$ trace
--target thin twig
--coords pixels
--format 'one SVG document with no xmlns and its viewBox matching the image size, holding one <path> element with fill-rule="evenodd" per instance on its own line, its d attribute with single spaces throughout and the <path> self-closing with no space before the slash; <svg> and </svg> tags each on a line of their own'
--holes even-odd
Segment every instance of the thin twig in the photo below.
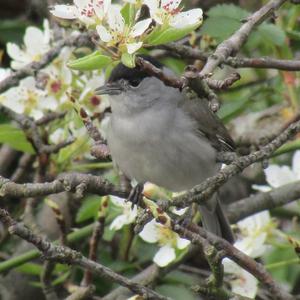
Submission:
<svg viewBox="0 0 300 300">
<path fill-rule="evenodd" d="M 77 265 L 85 269 L 88 269 L 98 276 L 106 278 L 127 288 L 133 292 L 146 298 L 146 299 L 167 300 L 168 298 L 159 294 L 151 289 L 140 284 L 136 283 L 129 279 L 96 262 L 92 261 L 85 257 L 81 253 L 64 246 L 59 246 L 49 242 L 44 238 L 35 234 L 23 225 L 13 220 L 6 210 L 0 208 L 0 220 L 7 226 L 10 233 L 16 235 L 32 244 L 41 251 L 44 256 L 48 259 L 65 264 Z"/>
<path fill-rule="evenodd" d="M 39 183 L 27 183 L 21 184 L 15 183 L 6 178 L 0 176 L 0 196 L 8 196 L 16 198 L 44 196 L 52 194 L 55 194 L 66 191 L 75 193 L 77 188 L 82 182 L 86 182 L 86 187 L 85 192 L 94 193 L 101 196 L 109 195 L 113 195 L 125 198 L 128 196 L 128 192 L 120 190 L 114 185 L 110 183 L 102 178 L 98 176 L 94 176 L 89 174 L 71 173 L 66 173 L 58 176 L 58 178 L 51 182 Z"/>
<path fill-rule="evenodd" d="M 193 243 L 203 245 L 203 239 L 209 241 L 217 250 L 223 252 L 224 256 L 229 258 L 246 270 L 258 279 L 271 293 L 274 299 L 283 300 L 293 300 L 293 296 L 284 290 L 275 282 L 271 276 L 266 270 L 263 265 L 257 262 L 236 248 L 225 240 L 212 234 L 197 226 L 193 224 L 192 227 L 192 231 L 178 224 L 174 224 L 173 227 L 174 231 L 175 231 L 183 237 L 189 239 Z"/>
<path fill-rule="evenodd" d="M 300 60 L 292 60 L 278 59 L 270 57 L 255 57 L 251 58 L 243 57 L 234 57 L 230 56 L 225 59 L 223 63 L 231 67 L 236 68 L 248 68 L 269 69 L 273 69 L 289 71 L 300 71 Z M 206 62 L 208 58 L 211 54 L 206 53 L 199 49 L 193 48 L 189 46 L 179 44 L 174 42 L 167 45 L 161 45 L 157 47 L 168 50 L 167 51 L 178 54 L 181 57 L 187 59 L 198 59 Z"/>
<path fill-rule="evenodd" d="M 250 34 L 255 27 L 260 24 L 270 16 L 277 9 L 284 3 L 288 0 L 274 0 L 270 1 L 253 14 L 247 18 L 247 21 L 231 36 L 226 40 L 219 44 L 214 53 L 208 58 L 206 63 L 201 72 L 200 73 L 200 77 L 211 73 L 226 60 L 229 56 L 234 55 L 239 51 L 242 46 L 247 40 Z"/>
</svg>

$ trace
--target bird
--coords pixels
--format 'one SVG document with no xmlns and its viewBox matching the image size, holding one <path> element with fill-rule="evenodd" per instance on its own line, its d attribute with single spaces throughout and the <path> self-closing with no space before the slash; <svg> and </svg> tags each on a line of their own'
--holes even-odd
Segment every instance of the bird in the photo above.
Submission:
<svg viewBox="0 0 300 300">
<path fill-rule="evenodd" d="M 201 98 L 196 94 L 166 85 L 163 81 L 151 75 L 139 66 L 129 68 L 120 62 L 112 71 L 106 83 L 102 86 L 96 89 L 96 93 L 102 95 L 107 93 L 111 108 L 111 113 L 107 133 L 107 143 L 113 160 L 119 169 L 130 179 L 134 179 L 139 183 L 134 191 L 141 192 L 144 182 L 150 182 L 173 192 L 187 191 L 218 172 L 221 166 L 217 161 L 217 154 L 222 151 L 233 151 L 235 147 L 234 142 L 220 119 L 212 111 L 209 107 L 207 99 Z M 233 243 L 234 237 L 217 192 L 209 200 L 199 206 L 203 227 L 209 231 Z M 153 57 L 143 55 L 142 58 L 159 68 L 166 74 L 173 75 L 172 71 Z"/>
</svg>

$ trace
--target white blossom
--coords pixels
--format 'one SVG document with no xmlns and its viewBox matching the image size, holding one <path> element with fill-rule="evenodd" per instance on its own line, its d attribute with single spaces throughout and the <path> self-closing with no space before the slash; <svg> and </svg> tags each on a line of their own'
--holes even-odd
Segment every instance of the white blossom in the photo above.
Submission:
<svg viewBox="0 0 300 300">
<path fill-rule="evenodd" d="M 267 248 L 265 244 L 268 234 L 272 231 L 273 227 L 273 223 L 272 223 L 269 211 L 264 211 L 255 214 L 244 219 L 238 222 L 237 224 L 239 231 L 239 235 L 237 240 L 234 245 L 237 248 L 246 254 L 254 258 L 260 257 L 266 252 Z"/>
<path fill-rule="evenodd" d="M 24 39 L 24 47 L 20 48 L 17 44 L 11 43 L 7 43 L 7 51 L 8 55 L 12 58 L 11 67 L 16 70 L 21 68 L 25 66 L 25 65 L 34 61 L 39 61 L 46 52 L 50 50 L 50 39 L 51 33 L 49 28 L 49 24 L 48 20 L 44 20 L 44 31 L 43 31 L 36 27 L 31 26 L 26 28 Z"/>
<path fill-rule="evenodd" d="M 61 128 L 56 129 L 54 132 L 51 133 L 49 137 L 49 141 L 54 144 L 57 144 L 65 140 L 66 139 L 65 135 L 65 131 Z"/>
<path fill-rule="evenodd" d="M 232 278 L 230 281 L 231 287 L 232 292 L 248 298 L 254 299 L 258 290 L 258 280 L 251 274 L 232 261 L 227 258 L 226 257 L 223 261 L 224 269 L 225 272 L 231 274 Z"/>
<path fill-rule="evenodd" d="M 178 249 L 182 250 L 186 248 L 190 244 L 189 240 L 181 238 L 177 233 L 173 232 L 170 228 L 159 223 L 154 220 L 152 220 L 144 226 L 144 228 L 140 234 L 139 234 L 141 238 L 145 241 L 149 243 L 158 243 L 160 247 L 158 251 L 154 256 L 153 260 L 158 266 L 162 267 L 166 266 L 176 259 L 176 254 L 175 250 Z"/>
<path fill-rule="evenodd" d="M 60 55 L 49 65 L 44 69 L 40 72 L 42 77 L 44 76 L 44 85 L 40 88 L 45 90 L 47 94 L 47 99 L 50 101 L 56 101 L 58 106 L 70 100 L 69 99 L 68 94 L 70 94 L 72 90 L 72 81 L 73 77 L 72 72 L 67 66 L 67 63 L 71 56 L 72 48 L 68 47 L 64 47 L 61 51 Z"/>
<path fill-rule="evenodd" d="M 123 209 L 122 214 L 121 214 L 114 219 L 110 226 L 111 231 L 112 230 L 119 230 L 124 226 L 132 223 L 135 221 L 137 214 L 137 208 L 136 204 L 132 209 L 132 203 L 128 202 L 124 199 L 115 196 L 111 196 L 110 198 L 113 203 L 117 206 Z"/>
<path fill-rule="evenodd" d="M 149 8 L 151 17 L 159 24 L 162 25 L 166 24 L 176 28 L 183 28 L 189 26 L 195 25 L 202 22 L 203 14 L 202 10 L 199 8 L 193 9 L 188 11 L 182 12 L 180 6 L 182 0 L 144 0 L 144 4 L 146 4 Z"/>
<path fill-rule="evenodd" d="M 5 79 L 9 76 L 10 76 L 12 72 L 10 71 L 12 70 L 8 69 L 0 68 L 0 82 Z"/>
<path fill-rule="evenodd" d="M 238 222 L 237 224 L 239 231 L 238 238 L 234 245 L 239 250 L 253 258 L 257 258 L 263 255 L 268 248 L 266 244 L 266 240 L 273 227 L 270 216 L 269 211 L 264 211 L 248 217 Z M 223 260 L 224 269 L 226 273 L 230 273 L 234 278 L 230 281 L 233 292 L 249 298 L 254 298 L 257 292 L 257 286 L 258 282 L 256 278 L 232 261 L 227 258 Z"/>
<path fill-rule="evenodd" d="M 74 0 L 74 5 L 61 5 L 61 4 L 53 6 L 50 10 L 51 14 L 52 14 L 56 17 L 64 19 L 71 19 L 69 20 L 78 19 L 87 26 L 89 26 L 101 23 L 106 17 L 110 9 L 111 5 L 111 0 Z"/>
<path fill-rule="evenodd" d="M 79 103 L 84 104 L 85 107 L 88 113 L 100 112 L 110 105 L 109 104 L 108 98 L 104 96 L 100 96 L 95 94 L 95 89 L 105 83 L 105 77 L 104 72 L 94 71 L 89 74 L 85 74 L 81 75 L 80 80 L 78 83 L 79 87 L 80 85 L 81 93 L 78 99 Z"/>
<path fill-rule="evenodd" d="M 294 155 L 292 161 L 292 167 L 286 166 L 280 166 L 273 164 L 269 165 L 264 171 L 268 185 L 253 185 L 253 188 L 260 191 L 265 192 L 272 190 L 272 188 L 277 188 L 286 184 L 294 182 L 298 180 L 300 180 L 300 150 L 299 150 L 294 153 Z"/>
<path fill-rule="evenodd" d="M 36 82 L 34 77 L 28 77 L 20 81 L 20 85 L 17 87 L 9 89 L 8 91 L 1 95 L 0 102 L 4 105 L 8 107 L 18 113 L 23 113 L 37 119 L 43 116 L 43 112 L 49 110 L 55 110 L 57 107 L 57 101 L 46 99 L 46 93 L 41 90 L 36 88 Z"/>
<path fill-rule="evenodd" d="M 141 36 L 147 29 L 151 23 L 151 19 L 150 18 L 137 22 L 134 26 L 130 27 L 127 26 L 119 8 L 111 7 L 111 10 L 108 16 L 108 27 L 99 24 L 96 28 L 98 34 L 101 40 L 109 46 L 113 46 L 118 45 L 119 49 L 123 52 L 127 52 L 130 54 L 132 54 L 142 47 L 143 43 L 142 41 L 138 41 L 137 38 Z"/>
</svg>

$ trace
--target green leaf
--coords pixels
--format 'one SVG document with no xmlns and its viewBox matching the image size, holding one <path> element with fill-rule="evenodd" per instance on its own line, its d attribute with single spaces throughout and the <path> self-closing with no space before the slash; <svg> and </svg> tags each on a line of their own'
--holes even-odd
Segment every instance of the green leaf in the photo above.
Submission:
<svg viewBox="0 0 300 300">
<path fill-rule="evenodd" d="M 183 300 L 181 299 L 189 300 L 193 300 L 197 299 L 196 295 L 193 295 L 193 294 L 190 289 L 186 288 L 185 286 L 175 285 L 171 285 L 164 284 L 166 285 L 161 285 L 156 288 L 156 291 L 160 293 L 165 296 L 169 297 L 174 300 Z"/>
<path fill-rule="evenodd" d="M 300 32 L 295 30 L 287 30 L 286 32 L 289 37 L 294 40 L 300 41 Z"/>
<path fill-rule="evenodd" d="M 235 32 L 241 25 L 241 21 L 246 18 L 250 14 L 245 10 L 232 4 L 224 4 L 215 6 L 209 10 L 207 14 L 209 17 L 204 23 L 201 29 L 202 34 L 206 34 L 216 39 L 223 40 L 227 38 Z"/>
<path fill-rule="evenodd" d="M 35 152 L 32 146 L 28 141 L 24 133 L 21 129 L 17 128 L 12 125 L 8 124 L 1 124 L 0 127 L 0 144 L 6 144 L 10 146 L 12 148 L 19 151 L 31 154 L 34 154 Z"/>
<path fill-rule="evenodd" d="M 11 42 L 20 44 L 23 42 L 23 38 L 26 28 L 30 25 L 28 21 L 24 20 L 8 19 L 3 20 L 0 21 L 0 41 L 4 46 L 7 42 Z"/>
<path fill-rule="evenodd" d="M 241 21 L 246 19 L 249 14 L 246 10 L 232 4 L 221 4 L 223 5 L 218 5 L 210 9 L 207 13 L 209 17 L 204 23 L 201 29 L 201 34 L 206 34 L 220 41 L 225 39 L 232 35 L 235 31 L 239 29 L 241 25 Z M 258 47 L 261 45 L 267 46 L 272 45 L 282 46 L 285 41 L 285 33 L 277 26 L 273 24 L 267 23 L 263 23 L 254 31 L 251 34 L 246 45 L 249 49 L 253 49 Z"/>
<path fill-rule="evenodd" d="M 86 197 L 84 201 L 77 214 L 76 218 L 76 222 L 79 223 L 83 222 L 87 220 L 95 218 L 97 215 L 101 201 L 101 197 L 97 196 L 88 196 L 90 197 Z"/>
<path fill-rule="evenodd" d="M 281 46 L 281 47 L 285 45 L 285 41 L 286 35 L 284 31 L 276 25 L 268 23 L 264 23 L 259 26 L 255 31 L 253 31 L 248 40 L 246 44 L 246 47 L 251 50 L 251 49 L 255 49 L 262 46 L 267 50 L 263 51 L 267 53 L 275 46 Z M 261 51 L 264 49 L 260 49 Z"/>
<path fill-rule="evenodd" d="M 188 26 L 183 28 L 179 28 L 167 27 L 169 28 L 161 27 L 156 27 L 149 35 L 144 42 L 150 45 L 158 45 L 172 42 L 181 39 L 193 31 L 201 25 L 200 21 L 196 24 L 191 26 Z"/>
<path fill-rule="evenodd" d="M 135 9 L 133 4 L 127 3 L 126 3 L 124 7 L 121 9 L 121 13 L 125 21 L 125 24 L 129 25 L 133 24 L 135 16 Z"/>
<path fill-rule="evenodd" d="M 212 7 L 207 13 L 207 15 L 210 17 L 219 17 L 221 16 L 236 20 L 240 22 L 244 19 L 249 15 L 249 12 L 233 4 L 222 4 Z M 220 27 L 220 24 L 224 25 L 221 23 L 220 22 L 219 25 Z"/>
<path fill-rule="evenodd" d="M 266 23 L 264 23 L 259 26 L 257 30 L 257 33 L 259 33 L 261 37 L 261 40 L 265 43 L 269 43 L 274 44 L 278 46 L 280 46 L 284 45 L 286 36 L 283 30 L 279 27 L 274 24 Z"/>
<path fill-rule="evenodd" d="M 297 278 L 299 278 L 300 272 L 299 264 L 296 264 L 292 265 L 288 265 L 286 266 L 282 265 L 281 267 L 277 268 L 270 268 L 269 270 L 273 277 L 277 280 L 287 285 L 291 288 L 293 288 L 297 282 Z M 292 247 L 284 248 L 283 248 L 279 247 L 281 248 L 276 248 L 270 253 L 263 258 L 266 260 L 266 265 L 274 264 L 275 263 L 282 262 L 295 258 L 296 260 L 297 256 L 293 248 Z"/>
<path fill-rule="evenodd" d="M 72 61 L 68 62 L 68 66 L 72 69 L 83 71 L 88 71 L 100 69 L 104 68 L 109 65 L 112 61 L 111 57 L 102 54 L 98 51 L 95 51 L 95 52 L 91 54 Z"/>
<path fill-rule="evenodd" d="M 190 275 L 181 271 L 177 270 L 175 270 L 164 277 L 163 281 L 165 282 L 163 283 L 174 284 L 184 284 L 188 286 L 190 286 L 194 284 L 197 284 L 197 280 L 196 276 Z"/>
<path fill-rule="evenodd" d="M 41 273 L 43 269 L 44 268 L 40 265 L 35 263 L 26 263 L 26 264 L 19 266 L 16 270 L 22 273 L 33 275 L 35 275 L 39 276 Z"/>
<path fill-rule="evenodd" d="M 201 33 L 207 35 L 219 40 L 220 41 L 225 39 L 231 36 L 241 25 L 240 21 L 233 18 L 229 18 L 225 16 L 221 16 L 217 17 L 211 17 L 206 20 L 203 25 L 201 29 Z M 222 24 L 222 26 L 219 25 Z"/>
<path fill-rule="evenodd" d="M 54 286 L 55 286 L 59 285 L 63 283 L 70 277 L 71 273 L 72 272 L 68 270 L 68 271 L 65 272 L 54 280 L 52 284 Z"/>
<path fill-rule="evenodd" d="M 180 59 L 178 59 L 170 57 L 167 57 L 162 59 L 163 64 L 167 66 L 169 68 L 173 70 L 176 74 L 181 75 L 183 73 L 186 66 L 186 64 Z"/>
<path fill-rule="evenodd" d="M 130 68 L 134 68 L 135 66 L 135 56 L 134 54 L 124 53 L 123 52 L 121 59 L 122 63 L 126 66 Z"/>
</svg>

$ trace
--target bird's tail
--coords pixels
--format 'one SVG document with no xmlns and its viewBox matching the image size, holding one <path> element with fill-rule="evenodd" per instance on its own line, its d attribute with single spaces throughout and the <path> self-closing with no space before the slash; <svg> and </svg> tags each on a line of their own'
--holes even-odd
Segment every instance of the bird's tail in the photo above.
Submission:
<svg viewBox="0 0 300 300">
<path fill-rule="evenodd" d="M 204 228 L 209 231 L 225 239 L 230 243 L 234 243 L 234 236 L 232 231 L 230 227 L 230 224 L 222 208 L 221 203 L 217 194 L 213 195 L 214 199 L 210 199 L 209 202 L 214 205 L 200 205 L 199 209 L 200 209 L 202 223 Z"/>
</svg>

